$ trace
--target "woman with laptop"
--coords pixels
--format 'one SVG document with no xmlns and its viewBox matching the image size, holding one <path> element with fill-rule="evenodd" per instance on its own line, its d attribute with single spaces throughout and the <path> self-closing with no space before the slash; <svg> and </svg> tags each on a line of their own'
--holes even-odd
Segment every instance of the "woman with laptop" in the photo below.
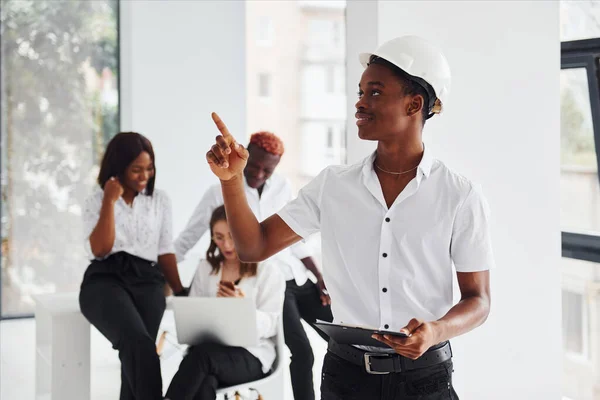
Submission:
<svg viewBox="0 0 600 400">
<path fill-rule="evenodd" d="M 276 269 L 254 263 L 247 263 L 240 261 L 231 236 L 224 207 L 220 206 L 214 210 L 210 222 L 211 241 L 204 260 L 200 262 L 191 284 L 189 296 L 206 297 L 253 297 L 256 304 L 257 315 L 256 326 L 240 326 L 239 329 L 258 329 L 259 344 L 254 347 L 234 347 L 211 343 L 203 343 L 190 347 L 170 385 L 165 398 L 171 400 L 189 399 L 202 400 L 216 399 L 216 391 L 218 387 L 235 385 L 259 379 L 269 372 L 276 357 L 275 338 L 277 331 L 277 324 L 282 312 L 285 288 L 285 282 L 282 274 Z"/>
<path fill-rule="evenodd" d="M 163 395 L 160 364 L 155 345 L 156 337 L 165 308 L 164 285 L 166 280 L 177 295 L 185 293 L 179 277 L 172 239 L 171 202 L 166 193 L 155 188 L 156 167 L 154 151 L 149 140 L 141 134 L 130 132 L 118 133 L 109 143 L 103 157 L 98 177 L 98 184 L 85 202 L 83 213 L 83 221 L 86 252 L 91 262 L 84 275 L 79 297 L 80 307 L 83 314 L 111 343 L 119 352 L 121 363 L 121 400 L 143 399 L 148 400 L 161 400 Z"/>
</svg>

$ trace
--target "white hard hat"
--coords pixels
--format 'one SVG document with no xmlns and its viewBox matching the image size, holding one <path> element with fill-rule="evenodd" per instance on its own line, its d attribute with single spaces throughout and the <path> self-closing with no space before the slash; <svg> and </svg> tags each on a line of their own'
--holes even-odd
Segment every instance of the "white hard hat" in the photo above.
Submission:
<svg viewBox="0 0 600 400">
<path fill-rule="evenodd" d="M 388 41 L 381 45 L 372 53 L 363 53 L 359 54 L 359 60 L 364 67 L 367 67 L 372 56 L 374 55 L 384 59 L 398 67 L 409 75 L 415 81 L 423 86 L 427 91 L 431 98 L 431 90 L 422 81 L 430 85 L 434 92 L 429 104 L 434 104 L 435 98 L 439 99 L 439 104 L 431 110 L 434 113 L 440 113 L 442 104 L 448 99 L 451 83 L 451 73 L 449 65 L 441 50 L 422 38 L 414 36 L 403 36 Z"/>
</svg>

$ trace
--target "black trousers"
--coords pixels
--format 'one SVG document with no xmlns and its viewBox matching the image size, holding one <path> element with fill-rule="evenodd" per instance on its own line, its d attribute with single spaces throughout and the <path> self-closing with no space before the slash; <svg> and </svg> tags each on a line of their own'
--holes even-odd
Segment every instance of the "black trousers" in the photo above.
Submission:
<svg viewBox="0 0 600 400">
<path fill-rule="evenodd" d="M 159 358 L 157 354 L 155 342 L 159 326 L 165 309 L 164 278 L 157 264 L 139 258 L 122 252 L 114 254 L 102 261 L 93 261 L 87 269 L 82 283 L 79 297 L 80 307 L 83 314 L 111 343 L 119 352 L 121 363 L 121 383 L 120 400 L 162 400 L 162 382 Z"/>
<path fill-rule="evenodd" d="M 310 343 L 302 324 L 301 318 L 311 325 L 318 319 L 330 322 L 333 320 L 330 306 L 323 306 L 320 299 L 319 289 L 310 279 L 303 286 L 298 286 L 294 280 L 286 281 L 286 288 L 283 312 L 283 321 L 285 342 L 291 353 L 290 373 L 294 396 L 294 400 L 314 400 L 315 396 L 313 384 L 313 371 L 314 357 Z M 324 333 L 314 328 L 325 341 L 330 340 Z"/>
<path fill-rule="evenodd" d="M 263 377 L 262 366 L 259 360 L 244 348 L 234 347 L 208 343 L 190 347 L 168 389 L 166 396 L 169 400 L 215 400 L 217 387 L 226 387 L 257 380 Z"/>
<path fill-rule="evenodd" d="M 321 400 L 458 400 L 458 397 L 452 386 L 453 365 L 451 360 L 426 368 L 403 372 L 384 375 L 371 375 L 366 372 L 364 366 L 359 366 L 346 361 L 329 351 L 325 357 L 322 374 L 321 395 Z"/>
</svg>

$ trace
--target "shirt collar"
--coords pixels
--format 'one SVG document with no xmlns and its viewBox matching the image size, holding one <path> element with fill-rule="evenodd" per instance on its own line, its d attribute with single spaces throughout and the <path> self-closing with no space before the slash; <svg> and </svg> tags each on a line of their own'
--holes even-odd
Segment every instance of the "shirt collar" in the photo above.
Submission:
<svg viewBox="0 0 600 400">
<path fill-rule="evenodd" d="M 433 162 L 433 158 L 432 153 L 427 147 L 424 143 L 423 145 L 424 149 L 424 153 L 421 161 L 418 168 L 423 174 L 426 178 L 428 178 L 431 172 L 431 170 Z"/>
</svg>

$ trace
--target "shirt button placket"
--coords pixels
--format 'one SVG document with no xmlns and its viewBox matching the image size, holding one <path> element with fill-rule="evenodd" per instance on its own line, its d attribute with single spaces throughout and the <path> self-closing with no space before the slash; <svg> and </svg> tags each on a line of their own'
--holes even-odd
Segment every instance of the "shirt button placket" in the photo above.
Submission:
<svg viewBox="0 0 600 400">
<path fill-rule="evenodd" d="M 389 292 L 391 273 L 391 247 L 393 242 L 392 237 L 393 237 L 390 222 L 391 218 L 386 215 L 382 222 L 380 242 L 379 273 L 379 285 L 380 289 L 379 293 L 380 305 L 380 325 L 387 329 L 389 328 L 392 319 L 391 306 L 391 297 Z"/>
</svg>

